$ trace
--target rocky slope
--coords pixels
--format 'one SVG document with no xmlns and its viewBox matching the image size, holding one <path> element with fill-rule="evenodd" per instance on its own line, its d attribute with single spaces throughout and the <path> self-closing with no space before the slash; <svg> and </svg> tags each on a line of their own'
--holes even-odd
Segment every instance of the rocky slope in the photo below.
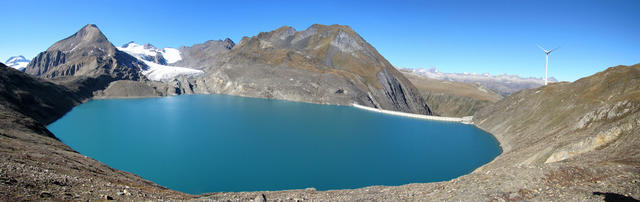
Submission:
<svg viewBox="0 0 640 202">
<path fill-rule="evenodd" d="M 491 106 L 479 111 L 473 119 L 481 127 L 495 135 L 503 144 L 504 152 L 500 159 L 520 165 L 533 165 L 557 162 L 574 162 L 594 164 L 605 164 L 640 165 L 640 148 L 636 147 L 640 144 L 640 112 L 640 65 L 613 67 L 589 77 L 583 78 L 572 83 L 554 83 L 540 88 L 520 91 Z"/>
<path fill-rule="evenodd" d="M 428 78 L 428 77 L 408 71 L 400 70 L 404 75 L 408 79 L 414 84 L 435 114 L 443 116 L 454 117 L 472 116 L 477 111 L 482 108 L 494 103 L 503 98 L 502 95 L 479 84 L 464 83 L 452 81 L 448 81 Z"/>
<path fill-rule="evenodd" d="M 53 200 L 122 199 L 136 200 L 149 199 L 183 199 L 191 196 L 161 187 L 130 173 L 116 170 L 76 152 L 56 139 L 54 135 L 47 130 L 45 126 L 60 117 L 74 106 L 81 103 L 81 98 L 66 88 L 15 70 L 0 63 L 0 163 L 0 201 L 43 200 Z"/>
<path fill-rule="evenodd" d="M 142 77 L 141 70 L 146 69 L 146 65 L 130 55 L 116 49 L 95 25 L 86 25 L 76 33 L 62 40 L 57 42 L 45 51 L 38 54 L 26 67 L 25 72 L 29 74 L 43 78 L 53 79 L 75 90 L 81 90 L 84 97 L 91 97 L 94 91 L 104 89 L 111 81 L 120 80 L 140 80 Z"/>
<path fill-rule="evenodd" d="M 182 59 L 173 65 L 180 66 L 189 67 L 197 69 L 204 69 L 205 67 L 216 66 L 220 66 L 223 59 L 222 58 L 236 45 L 231 39 L 227 38 L 224 40 L 210 40 L 205 42 L 201 44 L 196 44 L 192 46 L 183 46 L 178 49 L 180 53 Z"/>
</svg>

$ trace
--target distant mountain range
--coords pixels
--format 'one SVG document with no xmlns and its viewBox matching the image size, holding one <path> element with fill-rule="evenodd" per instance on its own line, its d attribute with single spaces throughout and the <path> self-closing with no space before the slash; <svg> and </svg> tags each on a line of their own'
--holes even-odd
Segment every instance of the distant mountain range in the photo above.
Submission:
<svg viewBox="0 0 640 202">
<path fill-rule="evenodd" d="M 21 55 L 17 56 L 15 56 L 11 57 L 5 61 L 5 65 L 6 65 L 13 68 L 23 71 L 30 61 L 23 56 Z"/>
<path fill-rule="evenodd" d="M 443 80 L 479 84 L 502 94 L 503 95 L 507 95 L 525 89 L 537 88 L 544 85 L 544 78 L 539 78 L 529 77 L 527 78 L 514 75 L 509 75 L 505 74 L 501 75 L 491 75 L 486 73 L 482 74 L 470 73 L 444 73 L 439 71 L 435 68 L 426 69 L 424 68 L 398 68 L 400 71 L 412 73 L 424 76 L 429 78 Z M 549 78 L 549 82 L 556 82 L 558 81 L 554 77 Z"/>
</svg>

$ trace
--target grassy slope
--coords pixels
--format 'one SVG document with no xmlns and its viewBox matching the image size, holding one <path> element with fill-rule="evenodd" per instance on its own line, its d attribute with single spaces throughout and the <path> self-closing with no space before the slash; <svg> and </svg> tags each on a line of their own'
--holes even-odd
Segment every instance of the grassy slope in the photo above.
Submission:
<svg viewBox="0 0 640 202">
<path fill-rule="evenodd" d="M 432 110 L 437 114 L 443 116 L 447 116 L 460 117 L 473 115 L 477 110 L 496 102 L 502 98 L 502 95 L 479 85 L 457 82 L 447 81 L 432 79 L 422 76 L 406 72 L 403 72 L 404 76 L 412 82 L 420 92 Z"/>
</svg>

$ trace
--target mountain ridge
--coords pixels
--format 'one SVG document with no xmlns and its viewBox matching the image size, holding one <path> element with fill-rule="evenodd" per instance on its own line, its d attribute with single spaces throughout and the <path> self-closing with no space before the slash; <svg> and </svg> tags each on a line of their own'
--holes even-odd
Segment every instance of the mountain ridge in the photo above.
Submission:
<svg viewBox="0 0 640 202">
<path fill-rule="evenodd" d="M 428 69 L 422 68 L 398 68 L 403 72 L 408 72 L 425 76 L 429 78 L 442 80 L 453 81 L 468 83 L 474 83 L 479 84 L 498 92 L 505 96 L 520 90 L 534 88 L 544 85 L 544 79 L 532 77 L 522 77 L 515 75 L 501 74 L 503 75 L 491 75 L 487 73 L 480 74 L 463 72 L 465 73 L 446 73 L 438 71 L 439 70 L 434 67 Z M 554 77 L 550 77 L 549 82 L 558 82 Z"/>
<path fill-rule="evenodd" d="M 245 37 L 237 44 L 228 38 L 224 40 L 210 40 L 200 44 L 195 44 L 189 47 L 183 46 L 178 49 L 182 60 L 168 65 L 178 67 L 187 67 L 201 70 L 205 73 L 200 76 L 179 76 L 165 80 L 168 91 L 160 90 L 157 95 L 180 94 L 222 94 L 327 104 L 350 105 L 354 103 L 379 108 L 422 114 L 431 114 L 430 110 L 414 86 L 368 43 L 347 26 L 335 25 L 328 26 L 316 24 L 300 32 L 286 25 L 269 32 L 262 32 L 252 37 Z M 121 83 L 105 90 L 102 95 L 119 97 L 124 96 L 115 92 L 124 92 L 128 83 L 137 88 L 142 87 L 129 82 L 119 82 Z"/>
<path fill-rule="evenodd" d="M 296 31 L 293 27 L 283 26 L 270 32 L 262 32 L 252 37 L 245 37 L 230 50 L 225 52 L 223 57 L 217 59 L 219 66 L 211 66 L 207 68 L 208 73 L 204 76 L 212 80 L 224 82 L 228 80 L 236 80 L 231 86 L 220 89 L 212 89 L 214 93 L 248 94 L 259 97 L 270 97 L 278 99 L 291 99 L 295 101 L 348 105 L 354 102 L 364 105 L 380 108 L 422 114 L 432 113 L 417 92 L 414 86 L 370 45 L 348 26 L 336 25 L 330 26 L 315 24 L 303 31 Z M 256 86 L 267 86 L 267 89 L 258 89 L 254 93 L 235 85 L 246 85 L 242 83 L 262 83 Z M 324 99 L 310 99 L 303 94 L 311 94 L 311 97 L 320 96 Z M 294 78 L 313 82 L 311 83 L 301 83 Z M 274 71 L 283 71 L 285 75 L 273 74 Z M 263 80 L 265 74 L 271 76 L 271 80 Z M 204 91 L 211 91 L 210 86 L 205 86 Z"/>
</svg>

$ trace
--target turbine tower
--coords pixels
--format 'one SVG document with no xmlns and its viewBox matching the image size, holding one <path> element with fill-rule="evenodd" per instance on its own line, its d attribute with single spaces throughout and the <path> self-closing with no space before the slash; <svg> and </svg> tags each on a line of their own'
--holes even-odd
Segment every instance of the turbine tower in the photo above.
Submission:
<svg viewBox="0 0 640 202">
<path fill-rule="evenodd" d="M 557 49 L 558 48 L 550 49 L 552 50 L 547 50 L 542 47 L 538 44 L 537 45 L 538 47 L 545 52 L 546 56 L 545 74 L 545 80 L 544 85 L 547 85 L 548 81 L 548 68 L 549 54 L 553 51 Z"/>
</svg>

